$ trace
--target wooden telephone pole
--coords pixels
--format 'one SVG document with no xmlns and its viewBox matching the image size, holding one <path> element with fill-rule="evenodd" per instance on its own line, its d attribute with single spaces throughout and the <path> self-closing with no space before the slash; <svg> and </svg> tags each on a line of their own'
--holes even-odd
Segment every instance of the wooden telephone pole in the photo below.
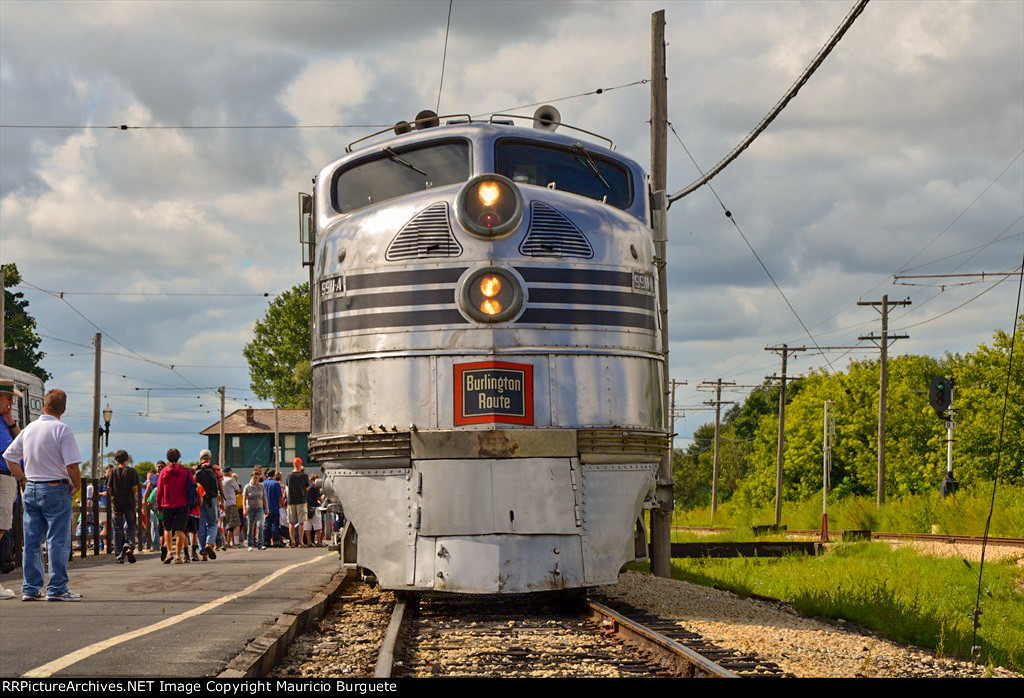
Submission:
<svg viewBox="0 0 1024 698">
<path fill-rule="evenodd" d="M 651 66 L 650 133 L 651 161 L 650 182 L 654 203 L 652 212 L 653 236 L 656 248 L 656 263 L 658 275 L 663 364 L 662 369 L 663 421 L 669 418 L 669 345 L 667 275 L 667 203 L 666 192 L 667 170 L 667 83 L 665 61 L 665 10 L 659 10 L 651 15 Z M 650 548 L 651 570 L 655 576 L 669 577 L 671 573 L 671 552 L 670 548 L 671 518 L 674 507 L 671 450 L 670 438 L 659 469 L 656 487 L 657 506 L 651 510 L 651 544 Z M 668 425 L 668 433 L 672 432 L 672 425 Z"/>
<path fill-rule="evenodd" d="M 715 411 L 715 425 L 713 445 L 712 499 L 712 521 L 717 511 L 718 497 L 717 486 L 720 460 L 719 443 L 721 404 L 734 404 L 734 401 L 721 401 L 722 386 L 730 387 L 735 386 L 736 382 L 724 382 L 720 378 L 715 381 L 705 380 L 698 386 L 698 390 L 703 387 L 712 388 L 716 391 L 716 399 L 703 402 L 713 407 Z"/>
<path fill-rule="evenodd" d="M 782 360 L 780 382 L 779 415 L 777 445 L 776 491 L 775 500 L 775 514 L 774 525 L 779 526 L 781 521 L 782 487 L 784 452 L 785 406 L 788 355 L 793 352 L 806 351 L 808 347 L 789 347 L 786 343 L 778 347 L 766 347 L 766 351 L 780 353 Z"/>
<path fill-rule="evenodd" d="M 860 341 L 867 340 L 875 341 L 880 349 L 880 385 L 877 440 L 877 486 L 876 505 L 879 509 L 885 502 L 885 426 L 887 382 L 887 359 L 889 342 L 910 337 L 906 335 L 888 335 L 888 311 L 891 306 L 907 306 L 911 304 L 910 298 L 900 301 L 889 301 L 887 294 L 879 301 L 857 301 L 857 306 L 873 306 L 880 312 L 882 325 L 880 337 L 872 335 L 859 337 Z"/>
</svg>

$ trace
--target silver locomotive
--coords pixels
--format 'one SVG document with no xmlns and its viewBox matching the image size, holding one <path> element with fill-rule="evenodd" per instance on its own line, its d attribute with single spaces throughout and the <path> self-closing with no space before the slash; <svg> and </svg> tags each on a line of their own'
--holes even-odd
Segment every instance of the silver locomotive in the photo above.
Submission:
<svg viewBox="0 0 1024 698">
<path fill-rule="evenodd" d="M 395 137 L 368 145 L 359 141 L 317 174 L 312 197 L 300 195 L 312 282 L 313 390 L 311 458 L 324 465 L 327 497 L 341 503 L 348 521 L 339 542 L 343 562 L 370 570 L 385 589 L 471 593 L 519 593 L 615 583 L 624 563 L 647 556 L 643 510 L 653 507 L 657 464 L 667 445 L 662 406 L 662 360 L 648 181 L 641 166 L 613 150 L 558 133 L 558 112 L 548 106 L 534 114 L 534 128 L 515 126 L 515 117 L 496 115 L 485 121 L 428 114 L 411 125 L 399 122 Z"/>
</svg>

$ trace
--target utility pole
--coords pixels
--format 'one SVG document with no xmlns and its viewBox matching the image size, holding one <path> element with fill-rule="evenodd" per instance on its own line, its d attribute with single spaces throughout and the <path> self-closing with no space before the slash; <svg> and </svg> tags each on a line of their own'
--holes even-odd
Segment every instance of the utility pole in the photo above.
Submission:
<svg viewBox="0 0 1024 698">
<path fill-rule="evenodd" d="M 663 420 L 669 416 L 669 347 L 667 269 L 667 200 L 666 196 L 667 164 L 667 83 L 665 61 L 665 10 L 659 10 L 651 15 L 651 80 L 650 117 L 651 161 L 650 182 L 654 203 L 652 212 L 653 238 L 656 248 L 663 362 L 662 371 L 663 407 Z M 670 577 L 671 552 L 670 548 L 671 518 L 674 505 L 670 438 L 659 469 L 656 494 L 657 506 L 651 510 L 651 570 L 655 576 Z M 674 429 L 669 425 L 669 434 Z"/>
<path fill-rule="evenodd" d="M 95 351 L 94 370 L 94 387 L 93 414 L 92 427 L 91 476 L 95 481 L 100 447 L 100 436 L 98 428 L 100 422 L 101 380 L 101 333 L 96 333 L 94 340 Z"/>
<path fill-rule="evenodd" d="M 675 424 L 677 419 L 676 408 L 676 388 L 680 386 L 688 385 L 688 381 L 678 381 L 672 378 L 670 382 L 671 388 L 670 417 L 670 440 L 671 446 L 670 451 L 674 456 Z"/>
<path fill-rule="evenodd" d="M 275 471 L 278 471 L 280 466 L 280 445 L 279 441 L 280 437 L 279 432 L 279 417 L 278 408 L 275 403 L 274 410 L 274 431 L 275 429 L 274 438 L 274 467 Z"/>
<path fill-rule="evenodd" d="M 736 382 L 724 382 L 720 378 L 715 381 L 704 380 L 697 389 L 704 387 L 713 388 L 717 394 L 714 400 L 705 401 L 704 403 L 713 407 L 715 411 L 715 425 L 713 445 L 712 499 L 711 505 L 712 511 L 712 521 L 717 511 L 718 497 L 717 485 L 720 461 L 719 442 L 721 404 L 734 404 L 734 401 L 721 401 L 722 386 L 735 386 Z"/>
<path fill-rule="evenodd" d="M 831 400 L 824 400 L 823 430 L 823 473 L 821 542 L 829 542 L 827 518 L 827 492 L 830 486 L 832 444 L 835 432 L 835 418 L 829 416 L 829 407 L 832 402 Z"/>
<path fill-rule="evenodd" d="M 807 347 L 789 347 L 786 343 L 778 347 L 766 347 L 765 350 L 781 354 L 782 363 L 781 367 L 778 432 L 777 439 L 777 458 L 776 479 L 775 512 L 774 525 L 779 526 L 781 522 L 782 484 L 784 453 L 785 403 L 788 356 L 792 352 L 806 351 Z"/>
<path fill-rule="evenodd" d="M 100 442 L 99 423 L 100 419 L 101 377 L 101 333 L 96 333 L 94 340 L 95 351 L 94 370 L 94 390 L 93 419 L 91 425 L 92 436 L 91 449 L 91 475 L 94 485 L 94 495 L 91 503 L 93 522 L 93 540 L 94 554 L 99 555 L 100 549 L 99 502 L 99 487 L 96 480 L 97 462 L 99 458 Z M 83 525 L 83 533 L 85 530 L 85 520 L 86 494 L 87 488 L 83 487 L 80 497 Z"/>
<path fill-rule="evenodd" d="M 220 418 L 219 441 L 219 452 L 218 457 L 219 463 L 222 468 L 227 466 L 225 458 L 226 454 L 225 439 L 225 387 L 221 386 L 218 390 L 220 397 Z"/>
<path fill-rule="evenodd" d="M 857 306 L 871 306 L 880 312 L 882 325 L 880 338 L 872 335 L 859 337 L 861 341 L 868 340 L 875 341 L 880 349 L 880 385 L 877 444 L 877 489 L 876 505 L 879 509 L 885 502 L 885 424 L 887 377 L 887 361 L 889 340 L 908 339 L 909 335 L 897 335 L 889 336 L 888 331 L 888 313 L 890 306 L 907 306 L 911 304 L 910 298 L 900 301 L 889 301 L 885 294 L 880 301 L 857 301 Z"/>
</svg>

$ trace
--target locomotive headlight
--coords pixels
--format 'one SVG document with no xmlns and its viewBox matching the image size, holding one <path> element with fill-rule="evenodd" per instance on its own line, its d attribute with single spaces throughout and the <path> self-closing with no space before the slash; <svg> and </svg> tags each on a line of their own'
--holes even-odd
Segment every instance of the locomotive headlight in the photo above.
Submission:
<svg viewBox="0 0 1024 698">
<path fill-rule="evenodd" d="M 480 184 L 477 188 L 477 193 L 481 204 L 486 207 L 493 207 L 498 201 L 501 194 L 501 190 L 498 183 L 491 181 L 480 182 Z"/>
<path fill-rule="evenodd" d="M 483 295 L 488 298 L 494 298 L 501 291 L 502 285 L 501 278 L 494 274 L 483 277 L 480 281 L 480 290 Z"/>
<path fill-rule="evenodd" d="M 459 222 L 470 232 L 483 238 L 492 238 L 506 234 L 516 229 L 523 216 L 523 200 L 518 188 L 511 180 L 500 175 L 486 174 L 471 178 L 463 187 L 458 196 L 456 206 Z"/>
<path fill-rule="evenodd" d="M 489 323 L 502 322 L 515 319 L 525 302 L 522 281 L 512 270 L 493 266 L 469 271 L 463 278 L 458 291 L 458 302 L 462 311 L 469 319 L 479 322 Z"/>
</svg>

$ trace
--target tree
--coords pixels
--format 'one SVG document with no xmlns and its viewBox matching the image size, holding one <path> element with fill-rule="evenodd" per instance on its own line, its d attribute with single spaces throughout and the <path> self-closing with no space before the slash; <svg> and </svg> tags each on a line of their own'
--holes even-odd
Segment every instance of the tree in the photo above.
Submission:
<svg viewBox="0 0 1024 698">
<path fill-rule="evenodd" d="M 981 344 L 977 350 L 962 357 L 955 355 L 948 357 L 955 380 L 953 405 L 956 424 L 954 435 L 954 474 L 964 485 L 979 479 L 991 480 L 996 474 L 1000 431 L 1005 397 L 1006 410 L 999 480 L 1015 484 L 1024 483 L 1024 404 L 1024 314 L 1018 319 L 1012 370 L 1009 364 L 1012 335 L 1002 330 L 996 330 L 992 346 Z"/>
<path fill-rule="evenodd" d="M 3 264 L 2 269 L 5 299 L 4 314 L 4 342 L 5 348 L 4 365 L 36 375 L 45 383 L 52 376 L 39 365 L 46 353 L 37 350 L 42 340 L 36 332 L 36 321 L 27 311 L 29 303 L 21 292 L 8 291 L 8 287 L 13 287 L 21 282 L 21 276 L 15 264 Z"/>
<path fill-rule="evenodd" d="M 304 282 L 277 296 L 271 303 L 264 317 L 254 325 L 254 339 L 244 348 L 243 353 L 249 365 L 251 388 L 259 399 L 272 401 L 275 405 L 286 408 L 307 408 L 311 406 L 310 389 L 310 361 L 309 284 Z"/>
</svg>

